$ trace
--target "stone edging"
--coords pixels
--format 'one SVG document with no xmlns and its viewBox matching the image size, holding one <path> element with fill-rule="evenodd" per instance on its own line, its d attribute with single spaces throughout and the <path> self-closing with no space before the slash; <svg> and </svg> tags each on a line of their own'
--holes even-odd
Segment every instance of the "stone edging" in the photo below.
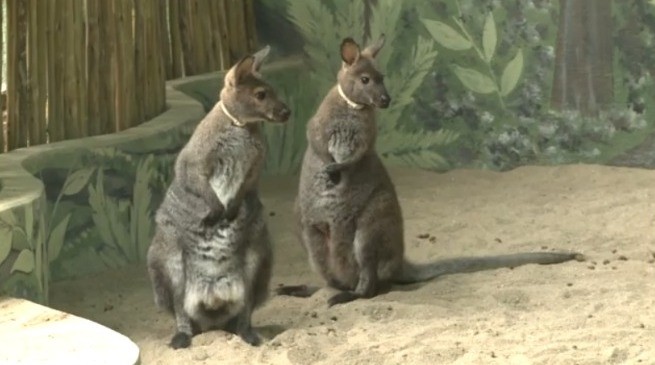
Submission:
<svg viewBox="0 0 655 365">
<path fill-rule="evenodd" d="M 202 104 L 198 101 L 180 91 L 176 90 L 175 86 L 189 82 L 188 78 L 169 81 L 166 85 L 166 104 L 167 108 L 163 113 L 140 125 L 117 133 L 88 137 L 19 149 L 0 155 L 0 179 L 4 183 L 0 192 L 0 212 L 12 209 L 24 205 L 30 204 L 41 197 L 44 193 L 43 183 L 28 172 L 25 166 L 38 156 L 47 153 L 72 153 L 81 148 L 87 149 L 91 146 L 100 147 L 109 147 L 125 144 L 160 132 L 164 132 L 188 123 L 196 123 L 203 118 L 205 114 Z"/>
</svg>

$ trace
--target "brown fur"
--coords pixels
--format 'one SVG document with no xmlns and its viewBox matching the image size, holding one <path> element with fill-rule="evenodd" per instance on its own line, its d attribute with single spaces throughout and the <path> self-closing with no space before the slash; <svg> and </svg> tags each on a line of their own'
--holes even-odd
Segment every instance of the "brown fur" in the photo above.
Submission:
<svg viewBox="0 0 655 365">
<path fill-rule="evenodd" d="M 262 341 L 251 325 L 251 313 L 267 299 L 271 272 L 272 252 L 268 231 L 263 216 L 257 185 L 265 157 L 265 148 L 260 121 L 283 122 L 289 118 L 290 112 L 285 103 L 279 100 L 270 85 L 260 78 L 258 70 L 267 52 L 267 48 L 238 62 L 225 76 L 225 83 L 220 93 L 221 99 L 199 124 L 188 142 L 177 157 L 174 178 L 156 215 L 156 231 L 148 251 L 147 262 L 156 304 L 176 317 L 176 331 L 169 345 L 174 348 L 190 347 L 192 334 L 216 328 L 232 331 L 248 343 L 256 346 Z"/>
<path fill-rule="evenodd" d="M 309 256 L 311 266 L 327 281 L 328 285 L 341 291 L 327 301 L 329 305 L 347 302 L 358 298 L 371 298 L 395 283 L 412 283 L 451 273 L 482 270 L 500 267 L 510 267 L 531 263 L 545 264 L 562 262 L 575 258 L 573 253 L 523 253 L 490 257 L 464 258 L 418 265 L 409 262 L 404 258 L 403 223 L 401 209 L 393 183 L 375 150 L 376 135 L 375 108 L 386 108 L 390 101 L 381 74 L 375 66 L 375 57 L 384 43 L 383 35 L 377 42 L 360 52 L 359 47 L 351 38 L 344 39 L 341 46 L 342 67 L 337 76 L 338 84 L 331 89 L 308 124 L 307 131 L 308 146 L 303 159 L 298 195 L 295 204 L 300 239 Z M 277 293 L 282 295 L 309 296 L 317 289 L 302 285 L 278 288 Z M 352 106 L 338 93 L 339 84 L 348 100 L 359 105 Z"/>
</svg>

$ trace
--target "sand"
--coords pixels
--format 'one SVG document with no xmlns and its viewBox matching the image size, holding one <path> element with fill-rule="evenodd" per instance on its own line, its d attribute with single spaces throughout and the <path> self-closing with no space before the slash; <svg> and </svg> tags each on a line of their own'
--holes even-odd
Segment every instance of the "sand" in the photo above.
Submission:
<svg viewBox="0 0 655 365">
<path fill-rule="evenodd" d="M 419 261 L 441 258 L 556 248 L 581 251 L 588 261 L 545 266 L 533 265 L 441 277 L 425 284 L 405 286 L 375 298 L 327 308 L 326 300 L 334 291 L 324 288 L 308 299 L 273 296 L 254 316 L 254 325 L 266 338 L 261 348 L 249 347 L 237 337 L 218 330 L 197 336 L 189 349 L 173 350 L 166 347 L 173 330 L 173 318 L 155 309 L 144 265 L 75 281 L 55 283 L 52 288 L 52 306 L 88 318 L 126 334 L 140 346 L 142 364 L 637 364 L 655 364 L 655 171 L 590 165 L 571 165 L 555 167 L 524 167 L 505 173 L 474 170 L 457 170 L 442 174 L 399 168 L 391 169 L 405 214 L 407 256 Z M 296 177 L 281 177 L 262 180 L 264 203 L 272 215 L 267 219 L 275 241 L 276 263 L 272 285 L 305 283 L 321 284 L 319 277 L 310 271 L 304 252 L 291 232 L 291 203 L 295 194 Z M 434 238 L 417 238 L 426 233 Z"/>
</svg>

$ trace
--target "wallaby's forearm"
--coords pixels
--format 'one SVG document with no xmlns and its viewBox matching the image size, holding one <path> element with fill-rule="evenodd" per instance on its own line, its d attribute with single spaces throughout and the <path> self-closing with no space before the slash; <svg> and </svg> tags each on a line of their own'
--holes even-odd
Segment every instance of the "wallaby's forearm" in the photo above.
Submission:
<svg viewBox="0 0 655 365">
<path fill-rule="evenodd" d="M 205 201 L 209 208 L 208 215 L 220 215 L 224 213 L 226 206 L 220 201 L 209 183 L 208 179 L 195 179 L 184 185 L 191 192 L 201 197 Z"/>
<path fill-rule="evenodd" d="M 195 164 L 184 163 L 179 169 L 180 171 L 177 175 L 178 179 L 181 179 L 181 185 L 190 193 L 203 199 L 208 207 L 207 216 L 218 216 L 223 214 L 226 207 L 219 199 L 212 187 L 210 181 L 212 171 L 202 171 L 210 169 L 203 169 Z"/>
<path fill-rule="evenodd" d="M 230 169 L 225 166 L 219 175 L 215 173 L 213 177 L 210 181 L 210 185 L 215 195 L 222 204 L 225 210 L 225 216 L 229 221 L 236 216 L 247 192 L 250 188 L 252 181 L 248 182 L 253 176 L 251 172 L 253 166 L 247 167 L 241 161 L 226 161 L 229 163 L 231 162 Z"/>
<path fill-rule="evenodd" d="M 355 138 L 355 137 L 347 139 L 335 134 L 330 139 L 328 145 L 328 150 L 335 162 L 328 165 L 326 168 L 328 172 L 334 172 L 350 166 L 358 162 L 366 155 L 370 148 L 370 145 L 366 139 L 362 138 Z"/>
<path fill-rule="evenodd" d="M 229 220 L 233 219 L 237 214 L 246 194 L 245 183 L 245 179 L 243 179 L 239 182 L 234 182 L 239 184 L 236 192 L 233 198 L 228 200 L 224 201 L 225 213 L 226 218 Z"/>
</svg>

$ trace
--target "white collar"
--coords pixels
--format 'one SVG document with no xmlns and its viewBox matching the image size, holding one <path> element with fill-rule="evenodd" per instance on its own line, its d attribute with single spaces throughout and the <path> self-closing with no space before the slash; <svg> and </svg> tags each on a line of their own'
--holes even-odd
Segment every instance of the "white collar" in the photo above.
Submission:
<svg viewBox="0 0 655 365">
<path fill-rule="evenodd" d="M 235 125 L 239 127 L 244 127 L 245 125 L 245 123 L 241 122 L 237 119 L 230 113 L 222 102 L 223 101 L 219 101 L 219 104 L 222 110 L 226 115 L 232 122 Z"/>
<path fill-rule="evenodd" d="M 351 108 L 358 110 L 362 109 L 365 105 L 354 102 L 347 97 L 344 93 L 342 89 L 340 84 L 338 84 L 337 87 L 339 95 L 344 99 Z"/>
</svg>

